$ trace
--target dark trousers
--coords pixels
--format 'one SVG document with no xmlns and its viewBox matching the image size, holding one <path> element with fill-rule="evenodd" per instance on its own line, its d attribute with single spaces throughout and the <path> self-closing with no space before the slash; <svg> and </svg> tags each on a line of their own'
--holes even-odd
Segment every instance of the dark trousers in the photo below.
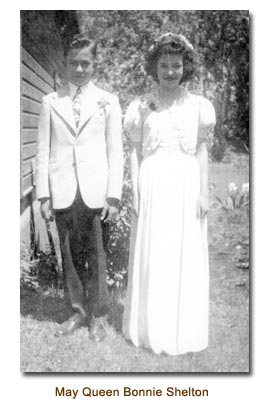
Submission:
<svg viewBox="0 0 259 402">
<path fill-rule="evenodd" d="M 56 222 L 60 240 L 61 249 L 63 264 L 64 282 L 65 294 L 70 296 L 69 297 L 73 310 L 79 312 L 83 315 L 93 314 L 96 318 L 107 314 L 109 310 L 109 297 L 106 279 L 106 252 L 109 233 L 108 232 L 108 225 L 102 223 L 100 217 L 102 209 L 92 209 L 86 206 L 83 201 L 79 190 L 78 189 L 74 202 L 69 208 L 62 210 L 55 210 Z"/>
</svg>

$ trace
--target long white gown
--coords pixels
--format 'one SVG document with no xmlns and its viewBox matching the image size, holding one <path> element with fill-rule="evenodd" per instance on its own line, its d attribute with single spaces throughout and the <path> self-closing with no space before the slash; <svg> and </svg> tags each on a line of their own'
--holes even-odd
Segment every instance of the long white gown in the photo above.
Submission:
<svg viewBox="0 0 259 402">
<path fill-rule="evenodd" d="M 196 215 L 196 204 L 200 189 L 200 171 L 195 155 L 198 132 L 200 136 L 206 135 L 206 130 L 215 124 L 215 113 L 212 104 L 206 99 L 200 96 L 191 94 L 182 89 L 181 98 L 168 109 L 164 110 L 161 106 L 157 97 L 153 95 L 146 98 L 138 98 L 130 104 L 125 117 L 125 124 L 132 141 L 142 141 L 143 157 L 140 168 L 139 181 L 140 204 L 136 235 L 132 234 L 127 294 L 123 319 L 123 334 L 136 346 L 143 346 L 151 349 L 156 353 L 164 352 L 173 355 L 200 351 L 206 348 L 208 344 L 209 273 L 207 239 L 207 219 L 198 219 Z"/>
</svg>

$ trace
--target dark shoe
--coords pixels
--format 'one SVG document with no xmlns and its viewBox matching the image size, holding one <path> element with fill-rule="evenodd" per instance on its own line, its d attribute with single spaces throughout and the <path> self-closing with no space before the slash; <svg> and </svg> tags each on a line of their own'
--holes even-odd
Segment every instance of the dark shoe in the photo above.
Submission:
<svg viewBox="0 0 259 402">
<path fill-rule="evenodd" d="M 84 324 L 85 320 L 85 319 L 81 314 L 77 313 L 76 313 L 68 320 L 63 323 L 61 328 L 56 332 L 56 336 L 68 335 L 71 334 L 82 325 Z"/>
<path fill-rule="evenodd" d="M 107 316 L 99 317 L 95 318 L 94 315 L 90 323 L 89 332 L 89 339 L 96 342 L 100 342 L 104 340 L 107 334 Z"/>
</svg>

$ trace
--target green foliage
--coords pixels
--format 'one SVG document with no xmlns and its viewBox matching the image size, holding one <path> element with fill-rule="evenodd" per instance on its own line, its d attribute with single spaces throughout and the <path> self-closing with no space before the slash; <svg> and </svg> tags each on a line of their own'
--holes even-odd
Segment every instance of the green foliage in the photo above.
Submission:
<svg viewBox="0 0 259 402">
<path fill-rule="evenodd" d="M 214 129 L 214 135 L 213 142 L 212 146 L 210 150 L 212 158 L 217 161 L 222 161 L 223 157 L 224 159 L 227 144 L 226 137 L 226 133 L 227 129 L 226 125 L 218 123 L 217 123 Z"/>
<path fill-rule="evenodd" d="M 216 108 L 218 125 L 216 132 L 216 145 L 212 150 L 215 158 L 222 158 L 222 152 L 218 149 L 225 146 L 224 140 L 230 140 L 237 137 L 249 145 L 249 108 L 249 16 L 248 11 L 222 10 L 184 10 L 110 10 L 77 11 L 81 31 L 98 41 L 99 47 L 98 65 L 96 71 L 96 79 L 102 87 L 118 94 L 124 110 L 134 96 L 142 94 L 149 91 L 153 84 L 151 79 L 147 77 L 144 70 L 145 54 L 155 38 L 164 33 L 170 31 L 183 34 L 192 42 L 199 55 L 199 61 L 197 75 L 193 83 L 188 84 L 189 89 L 205 95 L 213 102 Z"/>
<path fill-rule="evenodd" d="M 122 294 L 125 289 L 127 281 L 127 272 L 129 252 L 129 245 L 131 213 L 131 189 L 128 180 L 125 180 L 123 192 L 123 196 L 121 204 L 122 205 L 117 221 L 111 226 L 111 230 L 110 239 L 108 247 L 108 262 L 107 273 L 108 277 L 107 280 L 110 290 L 120 289 Z"/>
<path fill-rule="evenodd" d="M 250 264 L 249 245 L 249 205 L 244 203 L 240 208 L 225 210 L 225 212 L 227 215 L 227 224 L 229 231 L 232 230 L 232 235 L 229 234 L 230 242 L 232 250 L 232 260 L 234 263 L 236 268 L 243 269 L 248 269 Z"/>
<path fill-rule="evenodd" d="M 205 67 L 213 74 L 213 78 L 217 84 L 216 91 L 219 115 L 218 119 L 226 128 L 224 135 L 227 140 L 236 137 L 244 141 L 248 146 L 249 142 L 249 39 L 249 16 L 248 11 L 222 11 L 199 11 L 203 21 L 203 31 L 201 44 L 205 45 L 202 50 Z"/>
<path fill-rule="evenodd" d="M 211 203 L 212 213 L 210 214 L 209 227 L 209 240 L 210 246 L 215 248 L 219 254 L 227 254 L 228 258 L 232 260 L 236 268 L 243 269 L 249 269 L 249 183 L 244 183 L 238 187 L 234 182 L 228 184 L 228 190 L 226 198 L 223 199 L 216 196 L 215 201 Z"/>
<path fill-rule="evenodd" d="M 35 265 L 31 260 L 31 253 L 27 251 L 25 251 L 21 257 L 20 276 L 20 282 L 21 288 L 26 288 L 35 289 L 35 290 L 39 288 L 39 285 L 37 275 L 37 270 Z"/>
<path fill-rule="evenodd" d="M 21 257 L 20 278 L 20 285 L 22 290 L 30 289 L 35 290 L 39 289 L 44 290 L 51 288 L 59 289 L 61 282 L 60 274 L 58 269 L 56 257 L 52 251 L 48 252 L 50 253 L 37 252 L 35 256 L 35 253 L 27 250 L 23 252 Z"/>
<path fill-rule="evenodd" d="M 241 187 L 239 188 L 234 184 L 236 183 L 230 183 L 228 186 L 228 196 L 227 196 L 225 201 L 223 201 L 218 197 L 216 197 L 217 200 L 222 208 L 228 210 L 232 210 L 249 206 L 249 183 L 243 183 Z"/>
</svg>

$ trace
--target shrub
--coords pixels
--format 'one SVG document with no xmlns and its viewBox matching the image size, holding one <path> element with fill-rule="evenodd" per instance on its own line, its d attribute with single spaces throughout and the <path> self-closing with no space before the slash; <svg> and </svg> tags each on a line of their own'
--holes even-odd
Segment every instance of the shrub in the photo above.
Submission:
<svg viewBox="0 0 259 402">
<path fill-rule="evenodd" d="M 249 205 L 249 183 L 243 183 L 241 187 L 239 189 L 233 182 L 228 185 L 228 197 L 227 195 L 226 200 L 222 201 L 219 197 L 216 197 L 219 203 L 224 209 L 231 210 L 244 207 Z"/>
<path fill-rule="evenodd" d="M 56 257 L 52 251 L 48 253 L 38 252 L 37 251 L 36 256 L 33 251 L 25 250 L 21 257 L 21 262 L 20 285 L 22 290 L 30 289 L 31 290 L 45 290 L 51 287 L 57 289 L 62 288 L 61 274 L 58 268 Z"/>
</svg>

